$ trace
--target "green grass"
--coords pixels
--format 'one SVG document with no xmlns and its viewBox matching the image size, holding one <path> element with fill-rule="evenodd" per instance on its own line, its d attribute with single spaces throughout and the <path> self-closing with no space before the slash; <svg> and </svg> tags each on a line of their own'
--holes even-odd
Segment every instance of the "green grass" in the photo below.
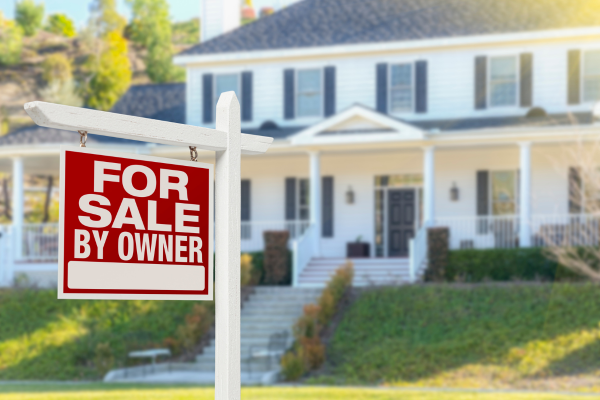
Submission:
<svg viewBox="0 0 600 400">
<path fill-rule="evenodd" d="M 565 394 L 537 393 L 485 393 L 463 392 L 433 392 L 409 390 L 400 390 L 357 388 L 281 387 L 272 387 L 268 388 L 242 388 L 242 400 L 288 400 L 339 399 L 372 400 L 389 400 L 393 399 L 410 400 L 571 400 L 579 397 Z M 213 388 L 181 387 L 165 387 L 113 385 L 98 385 L 0 385 L 0 400 L 36 400 L 40 399 L 59 400 L 84 399 L 105 400 L 134 400 L 138 399 L 159 400 L 165 399 L 174 400 L 214 400 L 214 392 Z M 587 399 L 600 399 L 600 395 L 585 397 Z"/>
<path fill-rule="evenodd" d="M 127 351 L 163 345 L 163 340 L 174 335 L 178 326 L 184 323 L 185 317 L 193 308 L 194 302 L 172 301 L 93 301 L 57 300 L 55 290 L 37 290 L 12 289 L 0 291 L 0 379 L 52 379 L 61 380 L 96 379 L 100 377 L 94 363 L 96 348 L 99 343 L 108 343 L 116 366 L 125 364 Z M 212 308 L 213 302 L 205 303 Z"/>
<path fill-rule="evenodd" d="M 364 293 L 349 309 L 335 332 L 328 354 L 334 372 L 311 382 L 368 383 L 384 383 L 403 386 L 433 386 L 499 388 L 525 388 L 575 390 L 598 390 L 600 383 L 600 287 L 592 284 L 557 284 L 456 286 L 440 285 L 403 287 L 374 290 Z"/>
</svg>

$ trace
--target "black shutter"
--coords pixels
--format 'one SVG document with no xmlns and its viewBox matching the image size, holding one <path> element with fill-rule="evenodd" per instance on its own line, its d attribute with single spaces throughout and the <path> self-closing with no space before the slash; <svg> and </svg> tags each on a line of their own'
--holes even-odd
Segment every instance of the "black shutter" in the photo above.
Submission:
<svg viewBox="0 0 600 400">
<path fill-rule="evenodd" d="M 285 178 L 285 220 L 296 220 L 296 189 L 297 185 L 296 182 L 296 178 Z"/>
<path fill-rule="evenodd" d="M 416 82 L 415 91 L 416 107 L 415 109 L 416 113 L 427 113 L 427 81 L 428 77 L 427 68 L 427 61 L 417 61 L 415 64 L 415 78 Z"/>
<path fill-rule="evenodd" d="M 569 174 L 568 178 L 569 182 L 569 213 L 580 213 L 582 210 L 582 198 L 583 200 L 582 191 L 581 178 L 580 173 L 580 169 L 576 167 L 569 167 Z"/>
<path fill-rule="evenodd" d="M 580 61 L 581 57 L 580 50 L 569 50 L 568 53 L 568 78 L 567 76 L 568 84 L 568 104 L 580 104 L 580 86 L 581 78 Z"/>
<path fill-rule="evenodd" d="M 479 56 L 475 58 L 475 74 L 474 78 L 475 82 L 475 109 L 485 109 L 487 101 L 487 56 Z"/>
<path fill-rule="evenodd" d="M 214 121 L 213 114 L 214 107 L 213 100 L 214 102 L 213 89 L 213 74 L 204 74 L 202 78 L 203 92 L 203 97 L 202 95 L 203 103 L 203 123 L 211 123 Z"/>
<path fill-rule="evenodd" d="M 335 83 L 336 75 L 336 71 L 335 67 L 331 66 L 329 67 L 325 67 L 324 72 L 324 115 L 327 117 L 332 115 L 335 113 L 336 103 L 336 81 Z"/>
<path fill-rule="evenodd" d="M 294 94 L 295 93 L 294 86 L 294 69 L 285 69 L 284 72 L 284 119 L 294 119 L 295 115 Z"/>
<path fill-rule="evenodd" d="M 241 182 L 241 221 L 251 221 L 251 205 L 250 201 L 251 189 L 251 181 L 248 179 L 242 179 Z"/>
<path fill-rule="evenodd" d="M 481 170 L 476 172 L 476 198 L 477 216 L 483 217 L 489 215 L 489 171 Z M 488 232 L 488 225 L 486 220 L 479 220 L 477 226 L 477 233 L 484 234 Z"/>
<path fill-rule="evenodd" d="M 531 107 L 533 102 L 533 68 L 532 70 L 533 57 L 532 53 L 524 53 L 520 55 L 520 107 Z"/>
<path fill-rule="evenodd" d="M 241 77 L 241 121 L 251 121 L 252 119 L 253 90 L 253 75 L 251 71 L 245 71 L 247 72 L 242 72 Z"/>
<path fill-rule="evenodd" d="M 330 176 L 322 177 L 322 237 L 334 237 L 334 193 L 333 188 L 334 184 L 334 178 Z"/>
<path fill-rule="evenodd" d="M 382 113 L 387 113 L 388 111 L 387 99 L 388 97 L 387 93 L 388 89 L 388 67 L 387 63 L 381 63 L 376 65 L 376 110 Z"/>
</svg>

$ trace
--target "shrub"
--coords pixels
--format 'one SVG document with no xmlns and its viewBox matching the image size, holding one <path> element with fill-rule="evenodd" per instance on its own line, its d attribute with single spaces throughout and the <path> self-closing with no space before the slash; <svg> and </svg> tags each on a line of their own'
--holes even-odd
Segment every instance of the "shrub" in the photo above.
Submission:
<svg viewBox="0 0 600 400">
<path fill-rule="evenodd" d="M 42 63 L 42 79 L 47 83 L 51 83 L 55 81 L 61 81 L 63 82 L 72 78 L 72 70 L 71 63 L 64 54 L 52 54 L 47 57 Z"/>
<path fill-rule="evenodd" d="M 83 101 L 77 92 L 77 88 L 72 78 L 63 82 L 61 81 L 55 81 L 49 84 L 44 88 L 40 90 L 40 95 L 43 100 L 52 103 L 80 107 L 83 105 Z"/>
<path fill-rule="evenodd" d="M 305 363 L 305 359 L 302 348 L 298 348 L 284 354 L 281 361 L 281 371 L 283 376 L 285 380 L 290 381 L 296 381 L 305 374 L 306 370 Z"/>
<path fill-rule="evenodd" d="M 549 281 L 583 279 L 573 272 L 547 257 L 542 248 L 518 248 L 514 249 L 492 249 L 478 250 L 474 249 L 449 251 L 448 262 L 444 272 L 444 280 L 451 281 L 481 282 L 485 280 L 500 281 L 523 280 L 538 280 Z"/>
<path fill-rule="evenodd" d="M 44 4 L 36 4 L 34 0 L 22 0 L 16 4 L 15 14 L 15 18 L 17 22 L 22 28 L 26 36 L 33 36 L 41 26 L 44 14 Z"/>
<path fill-rule="evenodd" d="M 253 271 L 252 256 L 246 253 L 241 255 L 240 260 L 240 273 L 241 287 L 249 285 L 252 281 L 252 269 Z"/>
<path fill-rule="evenodd" d="M 192 312 L 185 317 L 185 324 L 178 327 L 176 334 L 177 342 L 173 344 L 173 349 L 180 349 L 184 351 L 192 351 L 196 346 L 200 340 L 208 331 L 211 327 L 214 321 L 214 315 L 205 307 L 199 304 L 194 304 Z"/>
<path fill-rule="evenodd" d="M 74 22 L 65 14 L 56 13 L 49 16 L 45 30 L 49 32 L 71 38 L 76 36 L 76 30 Z"/>
<path fill-rule="evenodd" d="M 264 261 L 265 283 L 270 284 L 282 284 L 290 274 L 289 263 L 289 252 L 287 246 L 289 238 L 289 231 L 265 231 L 264 234 L 265 249 L 264 254 Z"/>
<path fill-rule="evenodd" d="M 325 347 L 322 343 L 319 337 L 305 337 L 300 340 L 300 344 L 303 351 L 304 359 L 308 370 L 315 370 L 321 367 L 324 362 L 325 358 Z"/>
<path fill-rule="evenodd" d="M 23 32 L 20 26 L 14 23 L 14 21 L 4 19 L 2 12 L 0 10 L 0 65 L 12 65 L 17 64 L 20 60 L 22 48 L 22 40 Z"/>
<path fill-rule="evenodd" d="M 95 352 L 94 364 L 98 372 L 99 376 L 103 377 L 105 374 L 113 368 L 115 362 L 113 353 L 109 343 L 99 343 L 96 345 Z"/>
<path fill-rule="evenodd" d="M 427 229 L 428 253 L 428 257 L 429 261 L 427 270 L 425 273 L 426 280 L 431 281 L 442 281 L 444 278 L 444 273 L 448 263 L 449 239 L 449 229 L 445 227 L 441 227 L 439 228 L 431 228 Z"/>
</svg>

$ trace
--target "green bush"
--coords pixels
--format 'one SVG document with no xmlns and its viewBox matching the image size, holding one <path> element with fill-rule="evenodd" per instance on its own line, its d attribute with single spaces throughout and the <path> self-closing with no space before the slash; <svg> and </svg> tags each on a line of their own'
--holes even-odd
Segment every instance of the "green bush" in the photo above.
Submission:
<svg viewBox="0 0 600 400">
<path fill-rule="evenodd" d="M 552 260 L 545 254 L 543 248 L 518 248 L 514 249 L 492 249 L 478 250 L 474 249 L 450 251 L 444 276 L 445 280 L 451 282 L 455 281 L 478 282 L 487 280 L 498 281 L 527 280 L 540 280 L 545 281 L 581 279 L 578 275 Z"/>
<path fill-rule="evenodd" d="M 16 4 L 15 15 L 15 19 L 22 28 L 26 36 L 33 36 L 37 31 L 41 27 L 44 15 L 44 4 L 36 4 L 34 0 L 22 0 Z"/>
<path fill-rule="evenodd" d="M 20 26 L 14 23 L 15 22 L 4 18 L 2 13 L 0 10 L 0 65 L 13 65 L 18 63 L 21 57 L 23 36 L 23 32 Z"/>
<path fill-rule="evenodd" d="M 65 14 L 56 13 L 49 16 L 45 29 L 47 31 L 55 34 L 60 35 L 71 38 L 71 37 L 75 37 L 77 33 L 74 22 Z"/>
</svg>

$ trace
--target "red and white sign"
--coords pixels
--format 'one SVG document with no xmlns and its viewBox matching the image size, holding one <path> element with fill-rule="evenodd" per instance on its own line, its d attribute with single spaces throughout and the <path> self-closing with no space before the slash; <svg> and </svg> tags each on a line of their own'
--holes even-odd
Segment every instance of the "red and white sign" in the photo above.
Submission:
<svg viewBox="0 0 600 400">
<path fill-rule="evenodd" d="M 61 184 L 58 298 L 77 299 L 213 300 L 213 166 L 209 164 L 111 152 L 95 151 L 88 148 L 61 147 Z"/>
</svg>

